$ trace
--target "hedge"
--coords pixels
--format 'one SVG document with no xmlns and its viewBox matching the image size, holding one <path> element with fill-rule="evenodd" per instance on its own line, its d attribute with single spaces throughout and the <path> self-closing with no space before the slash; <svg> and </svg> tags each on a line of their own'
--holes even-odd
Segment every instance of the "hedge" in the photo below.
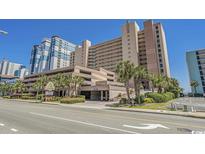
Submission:
<svg viewBox="0 0 205 154">
<path fill-rule="evenodd" d="M 85 98 L 81 96 L 79 97 L 65 97 L 60 100 L 60 103 L 72 104 L 77 103 L 81 103 L 85 102 Z"/>
<path fill-rule="evenodd" d="M 1 96 L 6 99 L 10 99 L 12 97 L 8 96 Z"/>
<path fill-rule="evenodd" d="M 159 103 L 166 102 L 175 98 L 175 95 L 172 93 L 171 92 L 163 93 L 161 93 L 149 92 L 144 95 L 148 98 L 152 98 L 153 99 L 155 103 Z"/>
<path fill-rule="evenodd" d="M 154 100 L 151 98 L 145 98 L 144 101 L 144 103 L 154 103 Z"/>
</svg>

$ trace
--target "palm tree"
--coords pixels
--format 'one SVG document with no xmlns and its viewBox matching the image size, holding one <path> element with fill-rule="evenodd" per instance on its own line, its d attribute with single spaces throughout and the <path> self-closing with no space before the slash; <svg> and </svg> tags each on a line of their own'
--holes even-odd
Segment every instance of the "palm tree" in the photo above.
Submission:
<svg viewBox="0 0 205 154">
<path fill-rule="evenodd" d="M 164 76 L 160 75 L 158 75 L 156 79 L 156 86 L 158 89 L 158 93 L 162 93 L 164 88 L 166 87 L 166 81 Z"/>
<path fill-rule="evenodd" d="M 11 88 L 11 84 L 5 83 L 0 83 L 0 90 L 2 94 L 2 96 L 4 96 L 8 94 Z"/>
<path fill-rule="evenodd" d="M 60 92 L 62 88 L 63 89 L 66 85 L 66 81 L 65 83 L 66 79 L 66 76 L 63 74 L 60 73 L 56 75 L 52 78 L 52 80 L 55 86 L 58 91 L 58 96 L 60 96 Z"/>
<path fill-rule="evenodd" d="M 129 82 L 132 77 L 133 77 L 134 73 L 134 64 L 129 62 L 130 61 L 123 61 L 121 62 L 117 65 L 117 67 L 116 72 L 118 76 L 119 81 L 124 83 L 125 85 L 127 95 L 128 101 L 128 103 L 131 103 L 131 100 L 129 90 Z"/>
<path fill-rule="evenodd" d="M 12 86 L 14 86 L 14 90 L 18 92 L 20 91 L 21 92 L 21 96 L 22 95 L 26 88 L 25 84 L 20 80 L 17 80 L 15 84 Z"/>
<path fill-rule="evenodd" d="M 38 99 L 39 92 L 42 91 L 43 91 L 43 90 L 46 85 L 48 81 L 48 80 L 47 76 L 43 75 L 41 75 L 39 79 L 33 84 L 33 88 L 36 90 L 37 94 L 36 95 L 36 99 Z"/>
<path fill-rule="evenodd" d="M 82 85 L 84 81 L 84 79 L 82 77 L 78 76 L 73 76 L 72 80 L 73 84 L 74 91 L 74 95 L 77 96 L 78 91 L 78 87 Z"/>
<path fill-rule="evenodd" d="M 198 81 L 194 80 L 193 79 L 190 83 L 190 85 L 194 90 L 195 95 L 197 93 L 197 89 L 196 89 L 199 85 Z M 194 95 L 194 94 L 193 93 L 193 95 Z"/>
<path fill-rule="evenodd" d="M 148 74 L 146 69 L 145 68 L 141 66 L 138 66 L 134 68 L 134 83 L 135 95 L 137 99 L 138 97 L 138 103 L 141 103 L 140 100 L 141 102 L 140 97 L 140 88 L 143 80 L 146 80 L 148 78 Z"/>
<path fill-rule="evenodd" d="M 66 86 L 68 90 L 67 89 L 66 95 L 70 96 L 71 94 L 72 89 L 73 85 L 72 87 L 73 81 L 72 75 L 67 75 L 69 76 L 66 76 L 65 82 L 65 86 Z"/>
<path fill-rule="evenodd" d="M 152 92 L 154 92 L 154 90 L 156 86 L 157 76 L 155 74 L 151 73 L 148 74 L 148 79 L 150 82 L 150 84 Z"/>
</svg>

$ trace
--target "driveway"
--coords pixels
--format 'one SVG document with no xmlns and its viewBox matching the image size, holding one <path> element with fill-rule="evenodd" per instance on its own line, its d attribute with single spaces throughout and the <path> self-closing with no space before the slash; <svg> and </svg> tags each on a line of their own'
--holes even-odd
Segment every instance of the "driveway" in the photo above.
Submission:
<svg viewBox="0 0 205 154">
<path fill-rule="evenodd" d="M 102 109 L 109 108 L 105 105 L 108 104 L 118 103 L 118 101 L 87 101 L 84 103 L 69 104 L 59 104 L 63 106 L 75 107 L 88 108 L 98 109 Z"/>
</svg>

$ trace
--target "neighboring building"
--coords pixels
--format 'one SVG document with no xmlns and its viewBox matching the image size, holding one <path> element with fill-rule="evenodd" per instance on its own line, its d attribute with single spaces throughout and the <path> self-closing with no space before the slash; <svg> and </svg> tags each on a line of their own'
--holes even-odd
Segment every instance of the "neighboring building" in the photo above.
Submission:
<svg viewBox="0 0 205 154">
<path fill-rule="evenodd" d="M 44 39 L 40 46 L 40 52 L 41 50 L 40 55 L 40 59 L 38 63 L 38 71 L 36 72 L 43 72 L 49 70 L 48 62 L 49 60 L 49 52 L 51 44 L 51 43 L 50 39 Z"/>
<path fill-rule="evenodd" d="M 190 83 L 193 80 L 197 81 L 199 85 L 199 86 L 196 87 L 197 93 L 202 94 L 204 94 L 205 92 L 205 49 L 201 49 L 203 50 L 199 50 L 191 51 L 186 53 L 186 59 L 189 73 Z M 192 88 L 192 93 L 195 93 L 194 88 Z"/>
<path fill-rule="evenodd" d="M 28 75 L 28 69 L 26 69 L 26 67 L 21 64 L 10 62 L 7 60 L 2 60 L 0 63 L 0 75 L 3 75 L 11 77 L 11 76 L 13 77 L 17 77 L 22 78 L 26 75 Z"/>
<path fill-rule="evenodd" d="M 122 28 L 122 36 L 108 41 L 104 42 L 91 46 L 91 42 L 87 40 L 82 42 L 82 47 L 78 47 L 75 51 L 71 53 L 71 57 L 70 64 L 72 66 L 78 65 L 90 68 L 96 69 L 101 67 L 111 71 L 116 71 L 116 66 L 119 62 L 123 61 L 128 60 L 136 65 L 140 65 L 145 67 L 148 71 L 153 73 L 157 75 L 161 74 L 170 77 L 170 73 L 168 56 L 165 35 L 162 25 L 159 23 L 153 23 L 152 20 L 144 21 L 144 29 L 140 30 L 136 22 L 131 23 L 127 22 Z"/>
<path fill-rule="evenodd" d="M 51 40 L 50 54 L 49 59 L 49 70 L 51 70 L 64 67 L 70 66 L 70 53 L 74 51 L 75 51 L 76 45 L 62 39 L 58 36 L 53 36 Z"/>
<path fill-rule="evenodd" d="M 116 78 L 115 73 L 106 70 L 102 68 L 97 69 L 97 70 L 84 67 L 80 66 L 75 66 L 73 67 L 66 67 L 45 72 L 37 74 L 29 75 L 25 77 L 23 82 L 25 83 L 29 92 L 33 92 L 33 93 L 37 92 L 32 88 L 32 86 L 41 75 L 45 75 L 49 78 L 51 78 L 55 75 L 59 73 L 62 73 L 66 75 L 70 74 L 73 75 L 79 76 L 83 78 L 84 78 L 84 82 L 82 86 L 80 88 L 80 93 L 81 95 L 85 95 L 86 99 L 95 100 L 112 100 L 120 94 L 118 93 L 125 94 L 125 88 L 123 83 L 116 82 Z M 61 95 L 66 95 L 62 92 L 67 90 L 62 88 Z"/>
<path fill-rule="evenodd" d="M 30 74 L 33 74 L 47 71 L 59 68 L 70 66 L 70 56 L 71 52 L 75 51 L 76 45 L 62 39 L 58 36 L 54 36 L 50 39 L 47 38 L 42 41 L 40 45 L 34 45 L 32 49 L 30 63 Z"/>
<path fill-rule="evenodd" d="M 0 83 L 3 83 L 1 82 L 6 83 L 15 83 L 18 78 L 18 77 L 13 76 L 9 75 L 0 75 Z"/>
<path fill-rule="evenodd" d="M 38 45 L 34 45 L 32 48 L 31 56 L 30 61 L 30 74 L 33 74 L 38 72 L 39 68 L 39 64 L 41 56 L 41 47 Z"/>
</svg>

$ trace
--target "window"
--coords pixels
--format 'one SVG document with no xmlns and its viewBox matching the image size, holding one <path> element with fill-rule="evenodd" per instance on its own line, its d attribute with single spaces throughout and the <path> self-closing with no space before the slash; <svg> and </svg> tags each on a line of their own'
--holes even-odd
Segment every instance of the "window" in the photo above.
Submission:
<svg viewBox="0 0 205 154">
<path fill-rule="evenodd" d="M 158 47 L 160 47 L 160 44 L 158 44 Z"/>
</svg>

